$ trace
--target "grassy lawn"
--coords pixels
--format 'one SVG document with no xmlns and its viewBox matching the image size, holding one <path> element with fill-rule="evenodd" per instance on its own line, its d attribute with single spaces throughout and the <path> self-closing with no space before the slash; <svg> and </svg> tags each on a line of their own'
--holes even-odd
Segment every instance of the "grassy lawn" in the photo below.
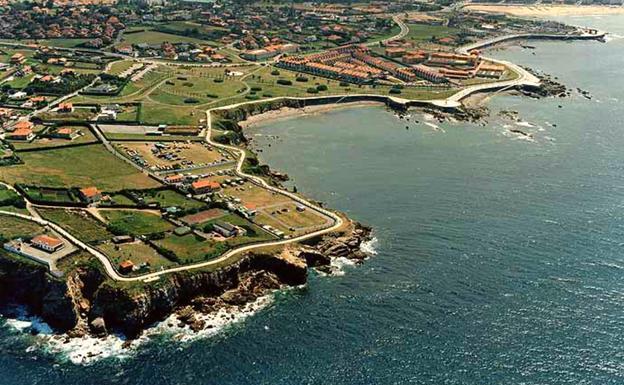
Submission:
<svg viewBox="0 0 624 385">
<path fill-rule="evenodd" d="M 155 242 L 160 246 L 166 249 L 173 251 L 180 259 L 185 264 L 198 262 L 215 258 L 232 248 L 239 245 L 269 240 L 275 238 L 257 226 L 236 214 L 231 214 L 205 223 L 209 225 L 217 221 L 224 221 L 243 228 L 247 231 L 247 235 L 234 237 L 224 241 L 206 240 L 193 234 L 188 234 L 183 236 L 179 236 L 172 234 L 167 236 L 163 239 Z"/>
<path fill-rule="evenodd" d="M 157 245 L 166 249 L 173 251 L 184 264 L 195 263 L 214 258 L 227 251 L 228 245 L 223 242 L 219 242 L 211 240 L 205 240 L 193 234 L 189 234 L 182 236 L 172 234 L 156 242 Z"/>
<path fill-rule="evenodd" d="M 188 198 L 178 192 L 171 190 L 163 190 L 159 191 L 146 191 L 142 196 L 146 204 L 157 203 L 162 207 L 169 207 L 174 206 L 185 210 L 204 207 L 207 204 L 196 200 Z"/>
<path fill-rule="evenodd" d="M 157 271 L 162 267 L 166 268 L 178 265 L 177 264 L 167 259 L 161 255 L 151 247 L 143 242 L 139 241 L 135 242 L 117 245 L 109 242 L 97 246 L 104 253 L 105 253 L 114 266 L 119 266 L 120 263 L 127 260 L 131 260 L 137 266 L 147 262 L 150 267 L 149 271 Z M 137 272 L 138 273 L 145 273 L 145 271 Z"/>
<path fill-rule="evenodd" d="M 172 135 L 156 136 L 137 134 L 113 133 L 105 133 L 105 137 L 111 141 L 120 141 L 135 140 L 139 140 L 147 142 L 159 142 L 182 141 L 204 141 L 203 137 L 192 136 Z"/>
<path fill-rule="evenodd" d="M 82 126 L 78 127 L 64 126 L 62 127 L 69 127 L 77 129 L 81 131 L 82 135 L 72 140 L 52 138 L 38 138 L 30 142 L 20 142 L 16 141 L 12 143 L 17 151 L 26 149 L 45 148 L 52 148 L 60 146 L 90 143 L 97 143 L 97 139 L 88 128 Z"/>
<path fill-rule="evenodd" d="M 10 199 L 12 199 L 18 196 L 19 195 L 15 192 L 2 185 L 0 185 L 0 202 Z"/>
<path fill-rule="evenodd" d="M 126 196 L 122 194 L 109 194 L 110 200 L 109 204 L 136 206 L 136 203 L 132 200 Z"/>
<path fill-rule="evenodd" d="M 3 85 L 7 85 L 15 89 L 21 89 L 27 86 L 31 81 L 35 75 L 36 74 L 32 73 L 21 77 L 13 76 L 13 80 L 8 81 L 4 83 L 3 84 Z"/>
<path fill-rule="evenodd" d="M 119 231 L 120 233 L 134 235 L 144 235 L 164 232 L 173 229 L 173 225 L 160 217 L 160 215 L 151 212 L 127 210 L 100 210 L 101 214 L 107 221 L 109 225 Z"/>
<path fill-rule="evenodd" d="M 140 32 L 123 34 L 123 42 L 127 44 L 133 44 L 146 43 L 151 45 L 156 44 L 160 45 L 164 42 L 175 43 L 205 43 L 204 41 L 199 39 L 166 33 L 150 30 Z"/>
<path fill-rule="evenodd" d="M 6 211 L 16 213 L 29 215 L 29 214 L 28 210 L 24 208 L 24 209 L 13 206 L 0 206 L 0 211 Z"/>
<path fill-rule="evenodd" d="M 295 80 L 300 73 L 283 69 L 277 69 L 280 75 L 271 75 L 271 72 L 277 68 L 274 67 L 266 67 L 246 78 L 246 83 L 253 88 L 259 88 L 262 90 L 254 92 L 260 99 L 272 97 L 289 96 L 297 97 L 328 96 L 339 94 L 372 94 L 389 95 L 390 86 L 374 86 L 349 84 L 341 86 L 339 81 L 329 79 L 318 76 L 303 74 L 309 80 L 306 82 L 299 82 Z M 458 90 L 439 89 L 426 87 L 405 87 L 400 94 L 394 96 L 408 99 L 421 100 L 428 100 L 448 97 Z M 314 87 L 319 84 L 326 85 L 328 90 L 313 94 L 307 92 L 307 88 Z M 290 80 L 293 85 L 281 85 L 276 83 L 278 79 Z M 245 101 L 244 97 L 228 100 L 227 104 Z"/>
<path fill-rule="evenodd" d="M 90 40 L 91 39 L 81 38 L 70 39 L 68 38 L 53 38 L 51 39 L 41 39 L 35 40 L 31 39 L 3 40 L 4 41 L 25 44 L 29 44 L 33 43 L 45 46 L 57 47 L 66 48 L 73 48 L 77 46 Z"/>
<path fill-rule="evenodd" d="M 45 201 L 49 202 L 70 203 L 79 202 L 79 198 L 73 195 L 70 190 L 60 190 L 45 188 L 44 187 L 38 188 L 29 187 L 25 188 L 27 196 L 31 199 Z"/>
<path fill-rule="evenodd" d="M 136 64 L 136 62 L 132 60 L 121 60 L 114 62 L 110 65 L 110 69 L 106 72 L 113 75 L 117 75 L 125 71 L 130 68 L 134 65 Z"/>
<path fill-rule="evenodd" d="M 206 103 L 215 99 L 233 96 L 245 90 L 246 88 L 245 84 L 237 78 L 232 77 L 222 78 L 196 77 L 192 76 L 184 77 L 186 80 L 172 79 L 164 83 L 150 94 L 150 98 L 155 101 L 168 104 L 182 105 L 186 104 L 185 100 L 191 98 L 198 100 L 198 104 Z"/>
<path fill-rule="evenodd" d="M 94 120 L 97 114 L 94 108 L 88 108 L 74 108 L 74 111 L 70 112 L 47 111 L 38 115 L 42 120 L 55 121 L 62 121 L 83 122 L 89 120 Z"/>
<path fill-rule="evenodd" d="M 225 222 L 244 228 L 248 233 L 244 236 L 239 236 L 231 238 L 226 241 L 229 247 L 235 246 L 248 243 L 275 239 L 273 236 L 262 229 L 258 226 L 243 218 L 235 214 L 231 214 L 206 222 L 203 226 L 209 226 L 217 222 Z"/>
<path fill-rule="evenodd" d="M 36 210 L 42 217 L 55 223 L 62 227 L 76 237 L 85 242 L 91 242 L 100 241 L 112 238 L 114 235 L 107 230 L 105 226 L 86 212 L 82 210 L 54 209 L 47 208 L 40 208 Z"/>
<path fill-rule="evenodd" d="M 422 41 L 429 41 L 433 38 L 451 37 L 460 31 L 459 29 L 440 25 L 414 24 L 408 24 L 409 32 L 405 39 L 407 40 Z"/>
<path fill-rule="evenodd" d="M 44 228 L 36 223 L 27 220 L 6 215 L 0 214 L 0 237 L 8 239 L 11 239 L 23 237 L 32 237 L 44 233 Z"/>
<path fill-rule="evenodd" d="M 18 183 L 30 184 L 53 187 L 66 187 L 73 186 L 77 187 L 96 186 L 103 191 L 115 191 L 126 188 L 142 189 L 156 187 L 158 183 L 138 171 L 130 165 L 111 154 L 101 145 L 88 145 L 86 146 L 49 150 L 36 152 L 22 153 L 21 157 L 25 164 L 4 167 L 0 168 L 0 180 L 13 184 Z"/>
<path fill-rule="evenodd" d="M 201 119 L 205 119 L 205 112 L 194 107 L 162 105 L 162 104 L 151 102 L 145 102 L 142 107 L 142 112 L 141 121 L 146 124 L 158 124 L 181 125 L 197 125 Z"/>
</svg>

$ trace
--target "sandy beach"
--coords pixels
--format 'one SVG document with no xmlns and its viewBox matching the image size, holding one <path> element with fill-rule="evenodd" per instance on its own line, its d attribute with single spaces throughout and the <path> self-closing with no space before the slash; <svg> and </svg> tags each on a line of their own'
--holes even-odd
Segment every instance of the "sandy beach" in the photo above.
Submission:
<svg viewBox="0 0 624 385">
<path fill-rule="evenodd" d="M 302 108 L 296 108 L 284 107 L 277 110 L 268 111 L 264 113 L 251 116 L 245 120 L 238 123 L 243 128 L 247 128 L 264 122 L 291 118 L 321 113 L 340 108 L 351 108 L 357 106 L 365 107 L 366 106 L 380 106 L 385 104 L 380 102 L 368 101 L 357 102 L 309 106 Z"/>
<path fill-rule="evenodd" d="M 464 9 L 487 12 L 498 13 L 504 13 L 516 16 L 527 17 L 547 17 L 589 15 L 624 14 L 624 6 L 618 6 L 582 5 L 500 5 L 473 4 L 465 6 Z"/>
</svg>

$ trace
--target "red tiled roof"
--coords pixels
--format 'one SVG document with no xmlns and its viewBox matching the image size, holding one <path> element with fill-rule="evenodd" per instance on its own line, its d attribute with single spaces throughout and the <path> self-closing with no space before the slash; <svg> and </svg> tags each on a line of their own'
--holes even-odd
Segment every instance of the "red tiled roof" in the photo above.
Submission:
<svg viewBox="0 0 624 385">
<path fill-rule="evenodd" d="M 81 194 L 82 194 L 86 197 L 90 198 L 96 196 L 98 193 L 99 195 L 99 190 L 95 187 L 88 187 L 80 190 Z"/>
<path fill-rule="evenodd" d="M 216 189 L 220 187 L 220 183 L 214 181 L 203 179 L 205 180 L 200 180 L 192 183 L 192 188 L 195 189 L 207 188 L 206 187 L 213 189 Z"/>
<path fill-rule="evenodd" d="M 63 244 L 63 243 L 64 242 L 57 238 L 52 237 L 45 235 L 41 235 L 37 236 L 32 239 L 32 243 L 43 245 L 53 248 L 57 247 Z"/>
</svg>

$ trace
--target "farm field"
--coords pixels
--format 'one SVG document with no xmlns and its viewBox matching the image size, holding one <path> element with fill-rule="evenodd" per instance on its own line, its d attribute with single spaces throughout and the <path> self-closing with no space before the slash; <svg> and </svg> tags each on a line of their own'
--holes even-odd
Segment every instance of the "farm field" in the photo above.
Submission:
<svg viewBox="0 0 624 385">
<path fill-rule="evenodd" d="M 20 183 L 52 187 L 75 187 L 96 186 L 103 191 L 115 191 L 126 188 L 138 189 L 156 187 L 157 183 L 128 164 L 112 155 L 102 145 L 88 145 L 84 146 L 25 153 L 20 155 L 25 164 L 9 166 L 0 168 L 0 180 L 13 184 Z"/>
</svg>

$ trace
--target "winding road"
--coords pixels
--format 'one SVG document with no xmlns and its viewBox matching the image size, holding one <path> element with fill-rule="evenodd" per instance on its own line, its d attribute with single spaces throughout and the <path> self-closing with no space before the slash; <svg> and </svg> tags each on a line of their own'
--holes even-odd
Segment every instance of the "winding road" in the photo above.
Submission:
<svg viewBox="0 0 624 385">
<path fill-rule="evenodd" d="M 473 85 L 465 88 L 448 98 L 442 99 L 412 101 L 391 96 L 367 94 L 353 95 L 355 94 L 326 96 L 302 97 L 278 97 L 256 101 L 243 102 L 227 106 L 210 109 L 206 111 L 206 132 L 205 141 L 215 147 L 227 150 L 239 156 L 234 172 L 239 176 L 247 179 L 251 182 L 260 187 L 287 197 L 304 206 L 328 218 L 330 226 L 296 237 L 241 246 L 230 250 L 219 257 L 209 261 L 167 269 L 134 277 L 127 277 L 119 274 L 106 255 L 81 241 L 58 225 L 39 217 L 28 203 L 27 207 L 31 215 L 5 211 L 0 211 L 1 215 L 7 215 L 32 221 L 44 226 L 48 226 L 63 236 L 72 243 L 94 256 L 102 263 L 107 274 L 114 280 L 124 282 L 149 281 L 156 280 L 166 274 L 217 266 L 239 254 L 261 248 L 273 246 L 279 246 L 302 241 L 329 233 L 340 229 L 344 224 L 343 218 L 337 214 L 314 204 L 297 195 L 270 185 L 262 178 L 245 173 L 242 169 L 246 158 L 246 151 L 240 148 L 215 142 L 211 139 L 212 129 L 212 112 L 221 110 L 234 109 L 244 105 L 288 99 L 294 100 L 319 99 L 335 99 L 365 97 L 384 98 L 395 103 L 407 105 L 411 102 L 426 103 L 445 108 L 456 108 L 462 105 L 460 101 L 471 94 L 488 90 L 501 89 L 523 86 L 537 86 L 541 83 L 538 78 L 513 63 L 491 59 L 486 59 L 508 66 L 520 76 L 512 80 Z M 462 54 L 473 49 L 491 45 L 506 40 L 521 38 L 530 38 L 531 36 L 512 35 L 488 40 L 460 48 L 456 51 Z M 405 37 L 409 32 L 409 28 L 397 15 L 392 18 L 401 28 L 401 33 L 383 41 L 385 42 Z M 125 158 L 114 150 L 100 130 L 96 127 L 94 131 L 107 149 L 116 155 Z M 56 100 L 54 105 L 75 95 L 78 91 Z M 131 59 L 123 55 L 107 54 L 126 59 Z M 48 106 L 45 110 L 52 108 Z"/>
</svg>

